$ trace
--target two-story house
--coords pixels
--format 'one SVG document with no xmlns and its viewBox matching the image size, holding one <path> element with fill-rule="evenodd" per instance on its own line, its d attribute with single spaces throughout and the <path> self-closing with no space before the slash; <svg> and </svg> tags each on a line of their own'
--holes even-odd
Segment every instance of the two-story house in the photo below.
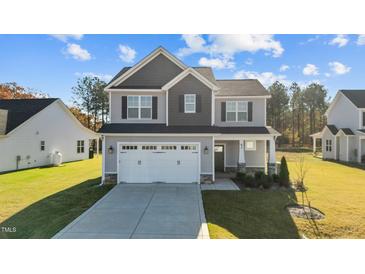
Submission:
<svg viewBox="0 0 365 274">
<path fill-rule="evenodd" d="M 316 152 L 316 140 L 321 138 L 322 146 L 322 151 L 323 159 L 330 159 L 348 162 L 365 162 L 365 90 L 339 90 L 331 103 L 325 114 L 327 118 L 327 124 L 321 132 L 311 135 L 313 139 L 313 151 Z"/>
<path fill-rule="evenodd" d="M 281 134 L 266 125 L 266 102 L 270 95 L 258 80 L 216 80 L 210 67 L 189 67 L 163 48 L 159 47 L 142 60 L 132 67 L 123 68 L 110 82 L 104 90 L 109 93 L 110 115 L 110 123 L 106 124 L 100 129 L 103 139 L 103 180 L 117 180 L 117 182 L 140 183 L 158 182 L 183 183 L 200 182 L 206 180 L 215 180 L 215 172 L 220 171 L 255 169 L 265 170 L 270 162 L 270 167 L 275 168 L 275 138 Z"/>
</svg>

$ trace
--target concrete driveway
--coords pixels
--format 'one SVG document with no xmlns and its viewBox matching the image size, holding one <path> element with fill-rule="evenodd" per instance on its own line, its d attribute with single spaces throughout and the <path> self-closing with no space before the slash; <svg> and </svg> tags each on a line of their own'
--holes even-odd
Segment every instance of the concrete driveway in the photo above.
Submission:
<svg viewBox="0 0 365 274">
<path fill-rule="evenodd" d="M 84 213 L 58 233 L 54 238 L 71 239 L 127 239 L 131 238 L 150 239 L 209 239 L 209 234 L 205 218 L 200 190 L 200 186 L 196 184 L 121 184 L 116 186 L 100 200 Z"/>
</svg>

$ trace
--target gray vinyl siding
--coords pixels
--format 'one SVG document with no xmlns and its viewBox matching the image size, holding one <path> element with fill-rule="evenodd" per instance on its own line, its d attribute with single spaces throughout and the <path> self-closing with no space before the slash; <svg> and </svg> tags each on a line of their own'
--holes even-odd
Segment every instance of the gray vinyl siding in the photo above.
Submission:
<svg viewBox="0 0 365 274">
<path fill-rule="evenodd" d="M 265 141 L 261 140 L 257 140 L 259 141 L 256 141 L 256 150 L 254 151 L 249 151 L 245 150 L 245 154 L 246 166 L 249 167 L 265 167 L 266 158 L 265 151 Z M 223 144 L 227 145 L 226 146 L 226 167 L 237 167 L 239 150 L 239 140 L 219 141 L 217 139 L 216 143 Z"/>
<path fill-rule="evenodd" d="M 336 126 L 338 128 L 349 128 L 353 130 L 355 130 L 359 128 L 359 111 L 345 96 L 341 94 L 335 105 L 332 108 L 332 109 L 329 114 L 327 120 L 327 124 L 332 124 Z"/>
<path fill-rule="evenodd" d="M 240 99 L 230 99 L 215 97 L 215 125 L 220 126 L 233 126 L 231 127 L 238 126 L 266 126 L 265 121 L 265 100 L 264 98 L 260 98 L 254 99 L 256 98 Z M 252 106 L 253 110 L 252 115 L 252 121 L 250 122 L 232 122 L 222 121 L 221 116 L 221 103 L 227 101 L 245 101 L 252 102 Z"/>
<path fill-rule="evenodd" d="M 166 123 L 166 96 L 164 92 L 133 92 L 129 93 L 112 91 L 111 94 L 111 123 L 157 123 L 161 124 L 162 123 Z M 122 119 L 122 106 L 121 97 L 129 95 L 142 95 L 157 96 L 158 100 L 157 105 L 157 119 L 151 119 L 147 120 L 143 119 L 139 120 L 140 119 Z"/>
<path fill-rule="evenodd" d="M 113 136 L 105 136 L 105 145 L 106 151 L 111 145 L 114 149 L 112 155 L 106 152 L 105 157 L 105 172 L 110 173 L 117 173 L 117 142 L 174 142 L 200 142 L 200 146 L 201 152 L 200 151 L 201 159 L 201 174 L 212 174 L 212 151 L 214 151 L 212 148 L 212 137 L 198 137 L 200 136 L 192 137 L 181 137 L 146 136 L 133 136 L 129 137 Z M 208 146 L 208 154 L 204 154 L 204 148 Z"/>
<path fill-rule="evenodd" d="M 212 90 L 202 83 L 202 82 L 191 75 L 188 75 L 174 86 L 168 90 L 168 104 L 169 112 L 168 117 L 169 121 L 168 124 L 172 126 L 173 125 L 211 125 L 211 110 Z M 199 113 L 188 113 L 180 112 L 179 105 L 180 96 L 185 94 L 196 94 L 197 96 L 201 96 L 201 109 Z"/>
<path fill-rule="evenodd" d="M 144 86 L 150 88 L 160 88 L 182 72 L 182 69 L 163 55 L 161 54 L 155 58 L 147 64 L 134 74 L 121 83 L 117 88 L 132 88 Z"/>
</svg>

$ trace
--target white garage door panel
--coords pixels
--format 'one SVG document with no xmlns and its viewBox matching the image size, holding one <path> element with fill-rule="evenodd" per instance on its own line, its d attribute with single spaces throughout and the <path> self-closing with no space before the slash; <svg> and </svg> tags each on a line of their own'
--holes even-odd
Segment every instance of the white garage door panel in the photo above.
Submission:
<svg viewBox="0 0 365 274">
<path fill-rule="evenodd" d="M 164 144 L 136 144 L 129 143 L 127 144 L 119 144 L 119 182 L 136 183 L 148 183 L 155 182 L 178 183 L 187 183 L 198 182 L 200 177 L 199 170 L 199 163 L 200 159 L 199 154 L 199 144 L 184 143 Z"/>
</svg>

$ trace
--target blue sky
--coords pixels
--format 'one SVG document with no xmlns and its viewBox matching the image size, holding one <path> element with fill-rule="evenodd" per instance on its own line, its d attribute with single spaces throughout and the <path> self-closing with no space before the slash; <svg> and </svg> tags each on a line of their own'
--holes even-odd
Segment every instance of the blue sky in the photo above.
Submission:
<svg viewBox="0 0 365 274">
<path fill-rule="evenodd" d="M 103 80 L 108 80 L 125 66 L 131 66 L 157 47 L 161 45 L 180 58 L 186 64 L 190 66 L 208 65 L 213 66 L 216 79 L 243 78 L 258 78 L 266 87 L 276 80 L 280 80 L 287 84 L 297 80 L 303 86 L 313 81 L 319 82 L 326 86 L 332 98 L 338 89 L 364 89 L 365 55 L 365 36 L 359 35 L 60 35 L 56 36 L 48 35 L 0 35 L 0 82 L 14 82 L 46 93 L 53 97 L 61 97 L 67 104 L 71 103 L 72 92 L 71 88 L 76 84 L 77 78 L 83 75 L 99 75 Z"/>
</svg>

